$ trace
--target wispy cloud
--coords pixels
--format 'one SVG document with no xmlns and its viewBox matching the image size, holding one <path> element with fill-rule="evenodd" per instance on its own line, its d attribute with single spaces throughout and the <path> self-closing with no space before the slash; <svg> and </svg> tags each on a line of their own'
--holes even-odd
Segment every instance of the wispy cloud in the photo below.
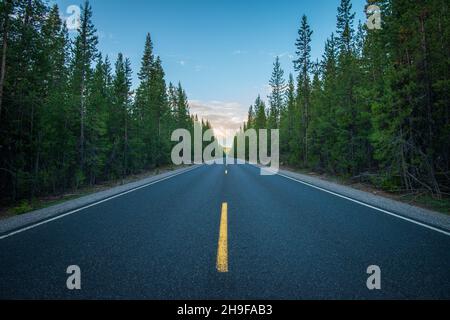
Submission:
<svg viewBox="0 0 450 320">
<path fill-rule="evenodd" d="M 204 70 L 204 67 L 201 65 L 197 65 L 194 67 L 194 71 L 196 72 L 200 72 Z"/>
<path fill-rule="evenodd" d="M 295 58 L 294 57 L 294 55 L 289 52 L 283 52 L 283 53 L 276 55 L 275 54 L 275 58 L 277 55 L 280 59 L 282 58 L 286 58 L 284 57 L 291 59 Z"/>
<path fill-rule="evenodd" d="M 243 50 L 239 50 L 239 49 L 234 51 L 233 50 L 232 55 L 238 55 L 247 54 L 247 51 Z"/>
<path fill-rule="evenodd" d="M 285 58 L 290 59 L 292 59 L 296 56 L 290 52 L 282 52 L 280 53 L 274 52 L 260 51 L 259 53 L 263 55 L 267 55 L 273 58 L 279 57 L 281 59 Z"/>
</svg>

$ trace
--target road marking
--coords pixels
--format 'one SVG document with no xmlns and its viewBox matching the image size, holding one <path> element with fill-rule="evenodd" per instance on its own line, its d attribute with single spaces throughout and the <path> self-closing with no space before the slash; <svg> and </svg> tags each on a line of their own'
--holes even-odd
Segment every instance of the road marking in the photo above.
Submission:
<svg viewBox="0 0 450 320">
<path fill-rule="evenodd" d="M 401 215 L 379 208 L 357 200 L 351 198 L 331 191 L 314 185 L 280 173 L 276 174 L 280 176 L 316 189 L 333 195 L 350 201 L 358 204 L 378 211 L 400 219 L 407 221 L 428 229 L 438 232 L 447 236 L 450 236 L 450 232 L 434 227 L 429 225 Z"/>
<path fill-rule="evenodd" d="M 216 267 L 219 273 L 228 273 L 228 233 L 227 218 L 228 204 L 223 202 L 222 206 L 221 219 L 219 237 L 217 257 L 217 263 Z"/>
<path fill-rule="evenodd" d="M 89 205 L 83 207 L 49 219 L 40 222 L 27 227 L 22 228 L 4 235 L 0 237 L 0 241 L 5 239 L 21 233 L 35 228 L 53 221 L 55 221 L 76 213 L 92 207 L 93 207 L 111 200 L 125 195 L 136 191 L 153 185 L 170 179 L 189 172 L 202 166 L 197 166 L 184 171 L 161 179 L 133 189 L 124 192 L 110 197 Z"/>
</svg>

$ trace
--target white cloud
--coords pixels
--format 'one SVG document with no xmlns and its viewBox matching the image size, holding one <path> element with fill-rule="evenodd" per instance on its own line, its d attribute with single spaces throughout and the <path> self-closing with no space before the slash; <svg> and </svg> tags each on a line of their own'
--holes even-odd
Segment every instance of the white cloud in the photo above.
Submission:
<svg viewBox="0 0 450 320">
<path fill-rule="evenodd" d="M 247 110 L 240 104 L 236 102 L 209 101 L 205 102 L 197 100 L 190 100 L 189 103 L 192 114 L 197 114 L 201 119 L 208 120 L 211 124 L 214 130 L 216 137 L 221 140 L 221 142 L 227 146 L 231 146 L 234 135 L 242 126 L 247 117 Z"/>
</svg>

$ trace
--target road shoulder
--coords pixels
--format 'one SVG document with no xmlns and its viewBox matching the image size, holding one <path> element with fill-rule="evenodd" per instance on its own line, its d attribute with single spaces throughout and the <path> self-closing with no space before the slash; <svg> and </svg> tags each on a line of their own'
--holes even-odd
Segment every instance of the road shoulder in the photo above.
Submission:
<svg viewBox="0 0 450 320">
<path fill-rule="evenodd" d="M 450 231 L 450 216 L 437 212 L 414 206 L 377 195 L 356 189 L 303 174 L 285 170 L 279 170 L 279 175 L 288 177 L 302 182 L 355 200 L 363 203 L 413 220 L 446 231 Z"/>
<path fill-rule="evenodd" d="M 186 173 L 199 167 L 199 165 L 188 167 L 168 172 L 116 187 L 103 191 L 91 194 L 72 200 L 67 201 L 56 205 L 30 212 L 25 214 L 8 218 L 0 221 L 0 236 L 14 231 L 23 228 L 39 223 L 46 220 L 54 218 L 74 210 L 82 208 L 121 194 L 144 186 L 150 184 L 176 176 L 181 174 Z"/>
</svg>

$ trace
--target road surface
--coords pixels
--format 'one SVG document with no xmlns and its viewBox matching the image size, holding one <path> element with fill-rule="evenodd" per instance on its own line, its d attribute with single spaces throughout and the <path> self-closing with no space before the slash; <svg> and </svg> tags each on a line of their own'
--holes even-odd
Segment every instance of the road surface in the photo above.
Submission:
<svg viewBox="0 0 450 320">
<path fill-rule="evenodd" d="M 449 236 L 305 185 L 281 176 L 261 176 L 258 168 L 248 165 L 220 166 L 205 166 L 110 200 L 0 240 L 0 299 L 292 299 L 450 299 L 450 240 Z M 81 268 L 81 290 L 68 290 L 66 269 L 73 264 Z M 368 278 L 367 267 L 377 265 L 381 270 L 381 290 L 368 290 L 366 283 Z"/>
</svg>

